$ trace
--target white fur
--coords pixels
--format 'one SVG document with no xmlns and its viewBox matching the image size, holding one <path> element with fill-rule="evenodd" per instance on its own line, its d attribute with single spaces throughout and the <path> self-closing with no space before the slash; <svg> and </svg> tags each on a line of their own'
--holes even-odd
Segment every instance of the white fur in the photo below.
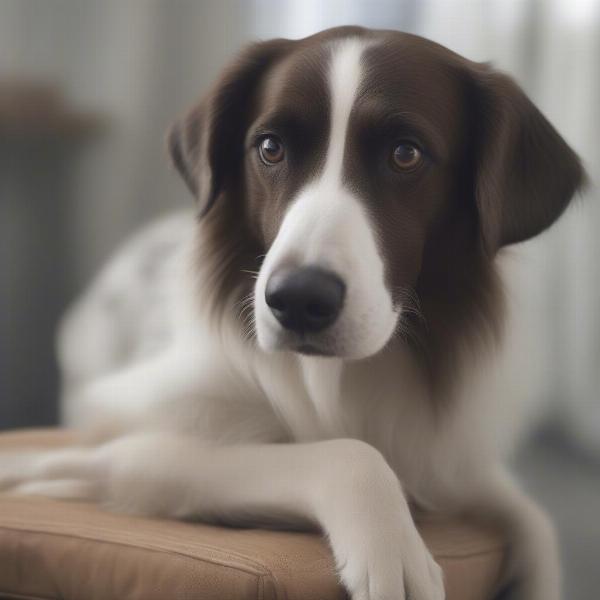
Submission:
<svg viewBox="0 0 600 600">
<path fill-rule="evenodd" d="M 397 314 L 383 283 L 383 268 L 372 229 L 359 201 L 343 186 L 341 173 L 348 118 L 360 79 L 361 42 L 349 40 L 334 47 L 330 73 L 333 121 L 324 172 L 299 192 L 263 265 L 256 287 L 255 307 L 260 346 L 269 350 L 285 346 L 285 339 L 264 306 L 264 284 L 270 273 L 283 264 L 321 264 L 338 272 L 349 284 L 347 303 L 330 344 L 349 357 L 373 355 L 367 360 L 301 357 L 290 352 L 269 353 L 241 339 L 232 312 L 215 328 L 196 308 L 192 280 L 191 214 L 142 234 L 111 263 L 65 321 L 60 344 L 70 419 L 103 440 L 99 445 L 38 454 L 0 455 L 0 489 L 103 501 L 115 509 L 141 513 L 273 525 L 319 523 L 327 533 L 343 582 L 354 600 L 443 600 L 442 574 L 417 532 L 407 500 L 441 511 L 470 511 L 502 523 L 513 547 L 507 574 L 522 580 L 513 597 L 523 600 L 559 600 L 559 569 L 553 532 L 542 512 L 516 488 L 504 470 L 493 431 L 501 425 L 498 405 L 514 420 L 510 406 L 532 391 L 521 382 L 511 388 L 506 383 L 520 365 L 511 363 L 511 350 L 521 346 L 517 338 L 504 359 L 477 366 L 478 375 L 465 383 L 441 414 L 433 411 L 408 351 L 395 345 L 376 354 L 394 330 Z M 161 234 L 179 243 L 151 284 L 140 276 L 140 266 Z M 157 285 L 170 291 L 151 308 L 145 301 Z M 147 329 L 150 322 L 163 324 L 148 343 Z M 109 312 L 101 300 L 107 295 L 117 299 Z M 508 422 L 507 438 L 515 426 Z M 128 298 L 137 299 L 134 311 Z"/>
</svg>

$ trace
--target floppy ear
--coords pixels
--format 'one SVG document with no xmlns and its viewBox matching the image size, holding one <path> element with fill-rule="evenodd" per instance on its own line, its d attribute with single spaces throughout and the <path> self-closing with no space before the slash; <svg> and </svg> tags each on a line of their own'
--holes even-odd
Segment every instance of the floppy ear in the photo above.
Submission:
<svg viewBox="0 0 600 600">
<path fill-rule="evenodd" d="M 548 121 L 510 77 L 492 70 L 486 65 L 478 65 L 472 69 L 475 86 L 474 134 L 476 139 L 475 154 L 475 198 L 484 245 L 489 253 L 493 254 L 502 246 L 522 241 L 535 236 L 550 226 L 560 216 L 584 181 L 585 175 L 578 157 Z"/>
<path fill-rule="evenodd" d="M 174 165 L 197 200 L 200 217 L 204 216 L 227 186 L 228 178 L 235 173 L 243 156 L 245 136 L 256 90 L 261 79 L 268 69 L 285 51 L 292 42 L 283 38 L 264 42 L 255 43 L 246 48 L 226 70 L 216 84 L 204 99 L 171 127 L 167 137 L 168 150 Z"/>
</svg>

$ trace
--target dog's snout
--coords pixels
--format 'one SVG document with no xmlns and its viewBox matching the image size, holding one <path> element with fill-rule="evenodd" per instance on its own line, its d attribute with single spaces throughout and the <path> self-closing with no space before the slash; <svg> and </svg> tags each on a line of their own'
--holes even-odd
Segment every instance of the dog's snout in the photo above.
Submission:
<svg viewBox="0 0 600 600">
<path fill-rule="evenodd" d="M 284 328 L 300 333 L 321 331 L 333 323 L 341 311 L 345 293 L 345 286 L 342 280 L 334 273 L 317 267 L 303 267 L 298 269 L 274 272 L 267 283 L 265 294 L 265 300 L 273 314 Z"/>
</svg>

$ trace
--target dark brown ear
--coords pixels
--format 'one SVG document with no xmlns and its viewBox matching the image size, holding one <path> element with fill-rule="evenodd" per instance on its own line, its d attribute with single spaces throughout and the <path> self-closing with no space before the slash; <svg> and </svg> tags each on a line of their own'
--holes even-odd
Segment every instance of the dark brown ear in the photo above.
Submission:
<svg viewBox="0 0 600 600">
<path fill-rule="evenodd" d="M 510 77 L 492 70 L 486 65 L 477 65 L 472 69 L 475 109 L 473 115 L 474 136 L 476 140 L 474 160 L 476 166 L 475 185 L 475 196 L 483 240 L 487 250 L 492 254 L 505 245 L 523 241 L 538 234 L 550 226 L 560 216 L 584 181 L 585 175 L 578 157 L 548 121 Z"/>
<path fill-rule="evenodd" d="M 199 106 L 191 111 L 172 125 L 167 134 L 167 148 L 173 164 L 194 196 L 198 195 L 198 162 L 200 154 L 200 149 L 203 109 Z"/>
<path fill-rule="evenodd" d="M 238 171 L 244 148 L 244 140 L 249 121 L 255 94 L 262 77 L 277 58 L 281 57 L 293 41 L 277 39 L 251 45 L 241 52 L 236 61 L 226 69 L 216 84 L 203 100 L 172 126 L 167 137 L 167 143 L 172 162 L 183 178 L 191 192 L 197 198 L 200 217 L 206 214 L 226 187 L 228 179 Z"/>
</svg>

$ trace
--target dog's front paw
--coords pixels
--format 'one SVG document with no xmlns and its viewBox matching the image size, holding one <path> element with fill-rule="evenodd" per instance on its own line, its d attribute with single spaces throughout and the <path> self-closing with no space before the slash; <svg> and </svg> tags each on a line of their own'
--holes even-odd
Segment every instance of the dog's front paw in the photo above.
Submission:
<svg viewBox="0 0 600 600">
<path fill-rule="evenodd" d="M 130 468 L 130 449 L 132 445 L 128 438 L 121 438 L 96 447 L 72 447 L 56 450 L 28 450 L 4 453 L 0 453 L 0 491 L 21 495 L 37 495 L 67 500 L 81 500 L 98 502 L 109 505 L 117 505 L 120 511 L 135 512 L 141 514 L 154 512 L 146 504 L 145 498 L 154 496 L 146 489 L 140 491 L 144 486 L 143 477 L 136 476 L 135 471 Z"/>
<path fill-rule="evenodd" d="M 352 553 L 340 565 L 339 573 L 342 581 L 350 593 L 352 600 L 445 600 L 443 572 L 422 542 L 416 544 L 410 543 L 391 548 L 384 544 L 375 551 L 366 552 L 366 548 Z"/>
<path fill-rule="evenodd" d="M 57 450 L 29 450 L 0 453 L 0 490 L 11 494 L 38 495 L 64 499 L 95 500 L 99 499 L 106 476 L 106 466 L 100 462 L 95 449 L 87 448 L 73 448 Z"/>
<path fill-rule="evenodd" d="M 33 472 L 33 467 L 37 459 L 41 458 L 41 453 L 33 451 L 25 452 L 19 452 L 12 451 L 0 453 L 0 491 L 6 491 L 14 488 L 32 476 Z"/>
<path fill-rule="evenodd" d="M 160 452 L 149 452 L 143 435 L 131 435 L 111 441 L 96 447 L 70 448 L 55 450 L 0 453 L 0 491 L 22 495 L 38 495 L 67 500 L 81 500 L 98 502 L 115 511 L 143 515 L 177 516 L 184 493 L 180 486 L 168 487 L 168 475 L 174 468 L 165 463 L 161 478 L 147 477 L 144 469 L 150 461 L 155 466 L 160 460 Z"/>
<path fill-rule="evenodd" d="M 342 582 L 354 600 L 445 600 L 443 574 L 419 534 L 397 477 L 379 452 L 367 444 L 354 440 L 335 440 L 330 442 L 332 457 L 324 466 L 325 473 L 319 496 L 315 499 L 316 512 L 328 536 Z"/>
</svg>

